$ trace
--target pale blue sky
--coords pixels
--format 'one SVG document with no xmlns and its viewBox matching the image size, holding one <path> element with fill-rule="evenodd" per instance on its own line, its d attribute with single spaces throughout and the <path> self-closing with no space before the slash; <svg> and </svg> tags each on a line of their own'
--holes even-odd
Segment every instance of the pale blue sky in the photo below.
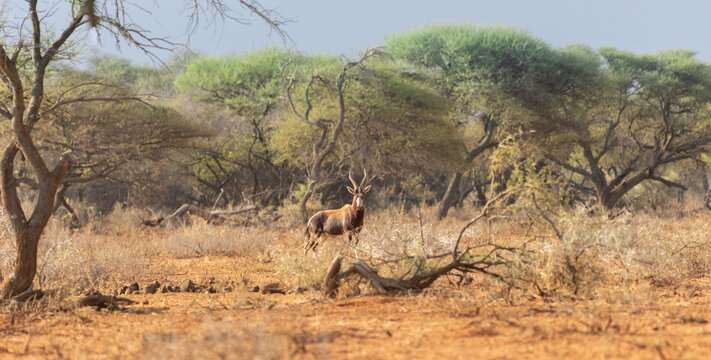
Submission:
<svg viewBox="0 0 711 360">
<path fill-rule="evenodd" d="M 448 0 L 260 0 L 266 8 L 275 8 L 285 17 L 293 18 L 294 22 L 284 27 L 291 38 L 291 42 L 284 42 L 256 18 L 251 26 L 231 23 L 208 26 L 205 22 L 190 39 L 189 47 L 202 53 L 233 54 L 270 45 L 283 45 L 307 52 L 317 52 L 335 54 L 354 54 L 369 46 L 382 44 L 386 35 L 415 28 L 425 24 L 440 22 L 511 25 L 523 28 L 556 47 L 580 42 L 595 47 L 612 46 L 636 52 L 654 52 L 665 49 L 690 49 L 696 51 L 700 59 L 711 63 L 711 1 L 609 0 L 586 1 L 574 0 L 488 0 L 457 1 Z M 161 8 L 154 8 L 152 0 L 135 0 L 150 10 L 152 14 L 134 14 L 134 19 L 153 31 L 155 36 L 167 36 L 174 41 L 187 43 L 185 14 L 181 14 L 183 0 L 159 1 Z M 150 60 L 131 48 L 124 48 L 121 56 L 143 64 Z M 113 44 L 107 40 L 102 51 L 115 52 Z"/>
</svg>

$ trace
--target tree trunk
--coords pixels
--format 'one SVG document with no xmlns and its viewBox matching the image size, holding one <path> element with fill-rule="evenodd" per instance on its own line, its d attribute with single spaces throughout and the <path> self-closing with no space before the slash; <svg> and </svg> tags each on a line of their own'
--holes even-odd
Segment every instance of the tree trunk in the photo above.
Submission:
<svg viewBox="0 0 711 360">
<path fill-rule="evenodd" d="M 14 176 L 14 160 L 20 149 L 15 143 L 11 142 L 4 151 L 0 166 L 0 188 L 2 192 L 2 201 L 11 223 L 16 240 L 17 252 L 13 267 L 13 272 L 6 277 L 0 285 L 0 298 L 5 299 L 23 292 L 32 284 L 36 272 L 38 243 L 44 228 L 51 217 L 54 206 L 54 200 L 57 190 L 59 180 L 63 178 L 74 163 L 69 156 L 63 156 L 54 171 L 47 171 L 44 177 L 38 174 L 39 192 L 34 209 L 28 221 L 21 205 L 16 188 L 17 182 Z M 32 146 L 31 150 L 36 150 L 30 140 L 28 145 Z"/>
<path fill-rule="evenodd" d="M 704 205 L 707 209 L 711 210 L 711 184 L 710 184 L 707 172 L 707 168 L 706 163 L 700 162 L 700 170 L 702 186 L 705 192 L 704 201 Z"/>
<path fill-rule="evenodd" d="M 478 205 L 482 206 L 486 204 L 487 203 L 487 199 L 484 187 L 485 187 L 485 185 L 479 184 L 475 184 L 475 187 L 477 194 Z"/>
<path fill-rule="evenodd" d="M 477 144 L 472 150 L 468 151 L 465 160 L 469 164 L 476 158 L 485 151 L 491 148 L 498 146 L 498 141 L 492 140 L 494 132 L 498 125 L 498 123 L 495 116 L 491 114 L 486 114 L 482 119 L 485 131 L 483 136 L 479 140 Z M 458 202 L 459 190 L 463 173 L 459 170 L 453 176 L 443 197 L 438 206 L 437 212 L 440 219 L 445 218 L 449 210 L 452 207 Z"/>
<path fill-rule="evenodd" d="M 308 186 L 306 192 L 302 197 L 299 202 L 299 207 L 301 214 L 302 220 L 303 222 L 307 222 L 309 218 L 309 215 L 306 206 L 308 201 L 313 193 L 313 188 L 315 183 L 316 182 L 312 180 L 308 182 Z"/>
<path fill-rule="evenodd" d="M 0 298 L 6 299 L 23 292 L 29 288 L 33 281 L 36 274 L 37 256 L 37 252 L 38 244 L 41 232 L 36 231 L 26 231 L 16 235 L 17 251 L 12 273 L 10 273 L 0 286 Z"/>
<path fill-rule="evenodd" d="M 446 217 L 450 208 L 454 206 L 458 199 L 459 189 L 463 175 L 463 172 L 456 172 L 452 178 L 442 199 L 438 205 L 437 212 L 439 219 Z"/>
</svg>

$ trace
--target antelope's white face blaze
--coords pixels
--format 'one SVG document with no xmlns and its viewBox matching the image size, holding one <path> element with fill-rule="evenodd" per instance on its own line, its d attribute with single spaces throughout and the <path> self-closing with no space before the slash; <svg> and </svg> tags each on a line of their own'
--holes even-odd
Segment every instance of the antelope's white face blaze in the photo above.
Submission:
<svg viewBox="0 0 711 360">
<path fill-rule="evenodd" d="M 362 200 L 363 194 L 361 193 L 355 194 L 356 200 L 355 199 L 356 208 L 359 209 L 359 210 L 364 208 L 364 204 L 363 199 Z"/>
</svg>

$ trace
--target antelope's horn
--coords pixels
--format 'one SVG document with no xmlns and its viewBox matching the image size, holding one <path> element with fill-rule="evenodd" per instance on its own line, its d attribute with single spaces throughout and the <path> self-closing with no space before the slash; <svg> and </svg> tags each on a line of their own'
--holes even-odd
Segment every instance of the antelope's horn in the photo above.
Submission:
<svg viewBox="0 0 711 360">
<path fill-rule="evenodd" d="M 354 187 L 355 188 L 359 187 L 358 186 L 354 179 L 352 177 L 350 169 L 349 172 L 349 179 Z"/>
<path fill-rule="evenodd" d="M 361 182 L 360 187 L 363 187 L 366 183 L 367 176 L 367 172 L 364 167 L 364 176 Z"/>
</svg>

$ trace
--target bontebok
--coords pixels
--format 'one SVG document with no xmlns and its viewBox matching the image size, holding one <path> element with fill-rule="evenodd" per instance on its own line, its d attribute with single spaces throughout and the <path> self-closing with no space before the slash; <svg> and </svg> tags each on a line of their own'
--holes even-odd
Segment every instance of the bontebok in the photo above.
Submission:
<svg viewBox="0 0 711 360">
<path fill-rule="evenodd" d="M 319 211 L 310 218 L 307 224 L 305 233 L 307 240 L 304 246 L 305 254 L 310 250 L 316 251 L 318 246 L 329 236 L 336 236 L 347 234 L 349 244 L 354 236 L 356 237 L 356 246 L 358 242 L 358 236 L 363 225 L 365 210 L 363 197 L 371 189 L 371 185 L 365 185 L 367 180 L 367 173 L 364 169 L 364 176 L 360 184 L 355 183 L 349 171 L 349 178 L 353 186 L 353 188 L 347 186 L 347 190 L 353 195 L 352 203 L 345 205 L 340 209 Z M 311 234 L 315 235 L 316 239 L 311 239 Z"/>
</svg>

